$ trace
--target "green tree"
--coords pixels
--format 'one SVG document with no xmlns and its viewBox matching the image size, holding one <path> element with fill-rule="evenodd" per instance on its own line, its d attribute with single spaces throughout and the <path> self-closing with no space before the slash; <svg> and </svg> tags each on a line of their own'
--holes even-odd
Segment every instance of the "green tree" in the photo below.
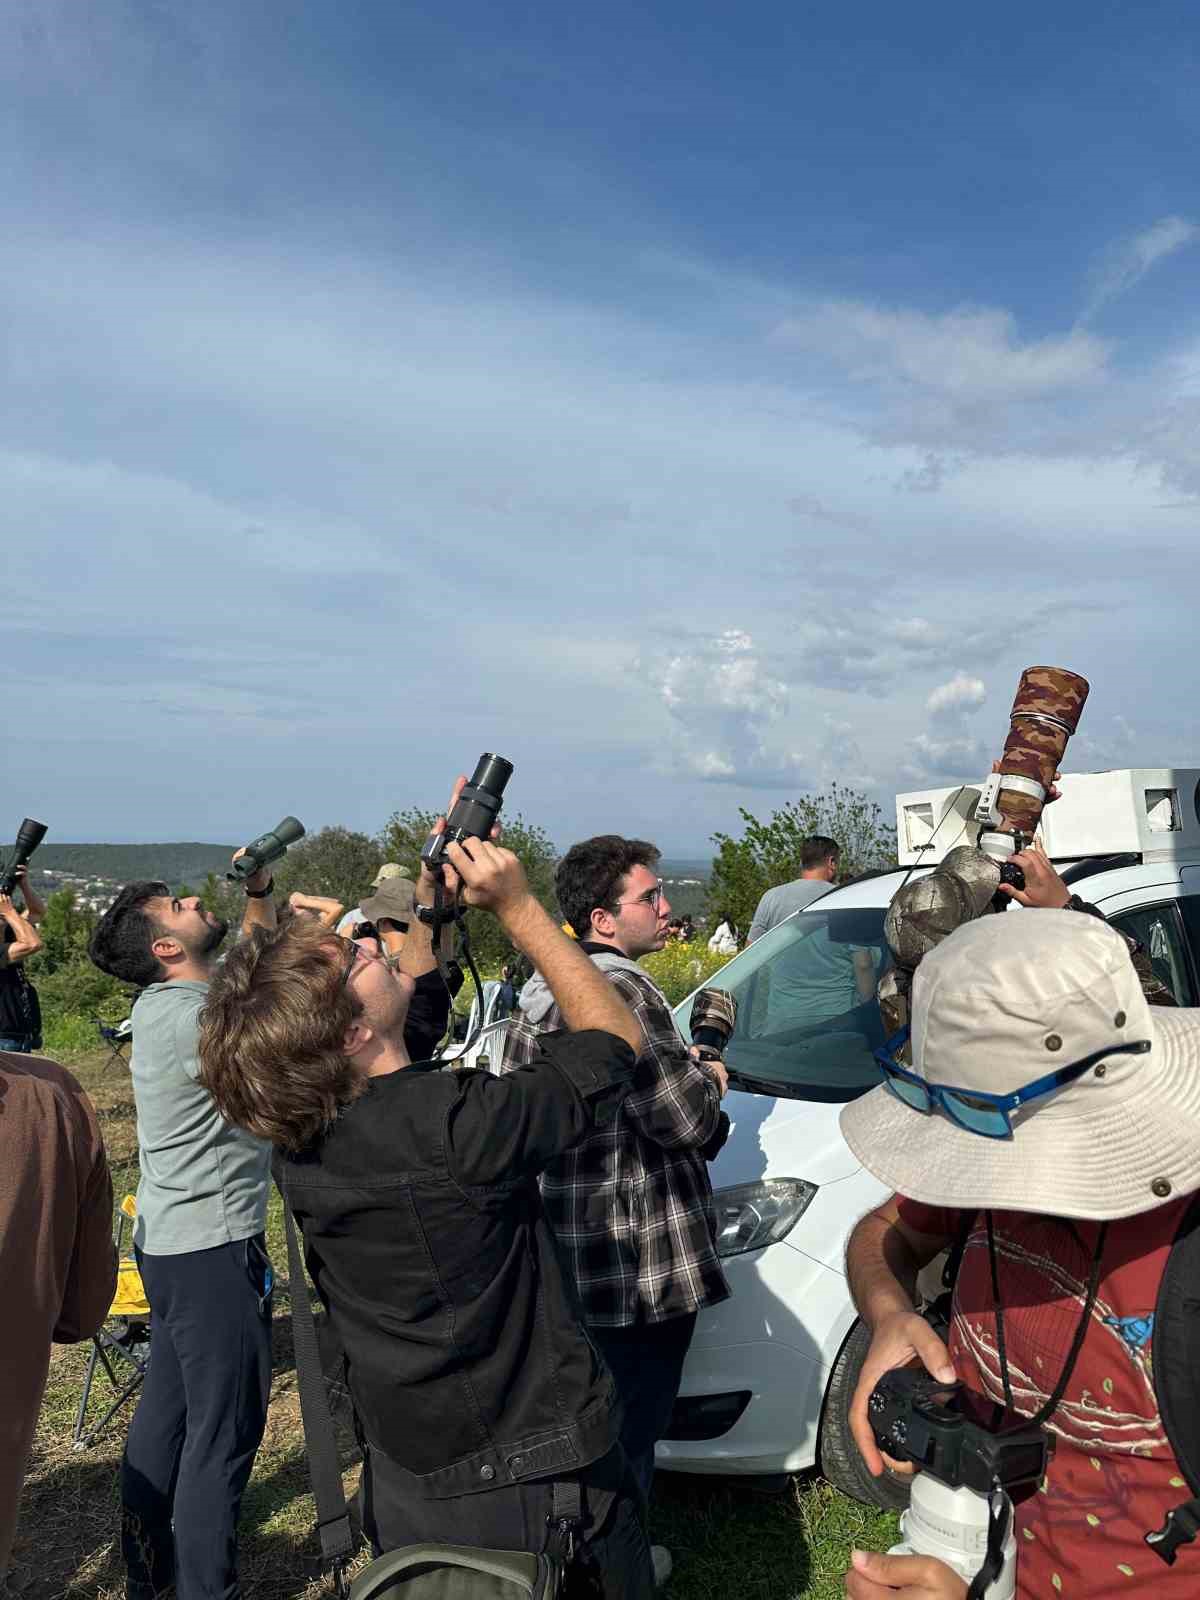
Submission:
<svg viewBox="0 0 1200 1600">
<path fill-rule="evenodd" d="M 36 967 L 31 966 L 31 977 L 36 971 L 47 975 L 86 955 L 88 941 L 95 922 L 94 914 L 77 904 L 74 890 L 65 888 L 50 895 L 38 930 L 42 940 L 43 949 L 35 959 Z"/>
<path fill-rule="evenodd" d="M 272 865 L 277 898 L 285 898 L 293 890 L 338 899 L 349 909 L 359 903 L 385 859 L 394 859 L 410 866 L 415 864 L 400 857 L 387 857 L 381 852 L 380 843 L 363 833 L 338 826 L 330 826 L 308 836 L 289 849 L 286 856 Z"/>
<path fill-rule="evenodd" d="M 554 891 L 554 870 L 557 857 L 555 847 L 543 829 L 526 821 L 520 813 L 503 818 L 502 844 L 521 860 L 533 894 L 556 918 L 558 914 Z M 416 877 L 421 851 L 438 813 L 412 808 L 392 815 L 381 833 L 380 844 L 386 858 L 409 867 Z M 480 968 L 497 969 L 510 955 L 511 947 L 494 918 L 487 914 L 473 913 L 468 916 L 468 930 L 474 956 Z"/>
<path fill-rule="evenodd" d="M 840 872 L 843 879 L 896 863 L 896 829 L 884 822 L 881 808 L 860 791 L 833 784 L 827 794 L 804 796 L 772 813 L 765 823 L 743 808 L 739 811 L 746 829 L 740 839 L 720 832 L 712 836 L 717 848 L 709 886 L 708 903 L 714 912 L 731 914 L 744 934 L 762 896 L 768 889 L 799 877 L 803 840 L 816 833 L 835 839 L 841 847 Z"/>
</svg>

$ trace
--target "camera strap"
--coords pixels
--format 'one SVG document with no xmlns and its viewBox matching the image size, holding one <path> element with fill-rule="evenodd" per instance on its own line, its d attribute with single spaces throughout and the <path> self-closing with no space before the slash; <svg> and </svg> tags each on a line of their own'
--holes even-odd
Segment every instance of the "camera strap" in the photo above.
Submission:
<svg viewBox="0 0 1200 1600">
<path fill-rule="evenodd" d="M 1030 1420 L 1034 1426 L 1043 1426 L 1054 1413 L 1062 1399 L 1078 1359 L 1097 1299 L 1103 1255 L 1109 1223 L 1103 1222 L 1100 1227 L 1094 1252 L 1086 1298 L 1073 1340 L 1060 1376 L 1049 1398 Z M 1015 1409 L 1007 1361 L 1003 1310 L 1000 1293 L 993 1213 L 989 1210 L 985 1214 L 992 1288 L 995 1306 L 997 1353 L 1006 1407 Z"/>
<path fill-rule="evenodd" d="M 1004 1564 L 1006 1542 L 1012 1517 L 1012 1502 L 997 1480 L 989 1496 L 989 1517 L 987 1549 L 984 1561 L 976 1572 L 968 1589 L 966 1600 L 983 1600 L 989 1588 L 1000 1574 Z"/>
</svg>

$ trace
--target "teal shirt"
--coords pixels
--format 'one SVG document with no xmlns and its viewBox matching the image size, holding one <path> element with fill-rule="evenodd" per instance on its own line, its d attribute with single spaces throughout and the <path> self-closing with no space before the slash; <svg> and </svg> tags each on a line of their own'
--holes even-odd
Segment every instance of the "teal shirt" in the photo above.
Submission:
<svg viewBox="0 0 1200 1600">
<path fill-rule="evenodd" d="M 140 1176 L 137 1194 L 138 1216 L 134 1238 L 139 1248 L 150 1255 L 176 1255 L 243 1240 L 265 1229 L 271 1146 L 226 1123 L 198 1079 L 198 1023 L 209 987 L 204 982 L 180 980 L 153 984 L 142 993 L 134 1006 L 131 1069 L 137 1116 Z"/>
</svg>

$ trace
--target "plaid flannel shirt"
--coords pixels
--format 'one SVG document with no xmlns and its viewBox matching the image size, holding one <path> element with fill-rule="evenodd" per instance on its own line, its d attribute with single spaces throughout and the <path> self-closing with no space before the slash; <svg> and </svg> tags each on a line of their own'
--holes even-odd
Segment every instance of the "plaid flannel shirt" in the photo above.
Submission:
<svg viewBox="0 0 1200 1600">
<path fill-rule="evenodd" d="M 730 1293 L 715 1247 L 715 1212 L 703 1147 L 717 1130 L 721 1099 L 715 1078 L 692 1060 L 674 1025 L 666 999 L 648 975 L 628 965 L 601 963 L 637 1019 L 644 1037 L 632 1088 L 609 1126 L 596 1129 L 542 1173 L 541 1187 L 546 1214 L 578 1286 L 587 1323 L 606 1328 L 661 1321 L 723 1301 Z M 492 1052 L 491 1070 L 505 1073 L 533 1059 L 539 1034 L 564 1026 L 556 1005 L 535 1025 L 517 1018 L 505 1028 L 499 1049 Z"/>
</svg>

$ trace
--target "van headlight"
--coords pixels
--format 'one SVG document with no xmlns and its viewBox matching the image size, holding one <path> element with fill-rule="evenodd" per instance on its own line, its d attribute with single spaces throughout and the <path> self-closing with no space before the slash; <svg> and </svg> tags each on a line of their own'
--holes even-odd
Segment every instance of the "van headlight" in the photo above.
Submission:
<svg viewBox="0 0 1200 1600">
<path fill-rule="evenodd" d="M 760 1248 L 783 1239 L 803 1214 L 817 1192 L 817 1186 L 804 1180 L 788 1178 L 762 1180 L 721 1189 L 714 1193 L 717 1222 L 716 1247 L 719 1256 L 726 1257 Z"/>
</svg>

